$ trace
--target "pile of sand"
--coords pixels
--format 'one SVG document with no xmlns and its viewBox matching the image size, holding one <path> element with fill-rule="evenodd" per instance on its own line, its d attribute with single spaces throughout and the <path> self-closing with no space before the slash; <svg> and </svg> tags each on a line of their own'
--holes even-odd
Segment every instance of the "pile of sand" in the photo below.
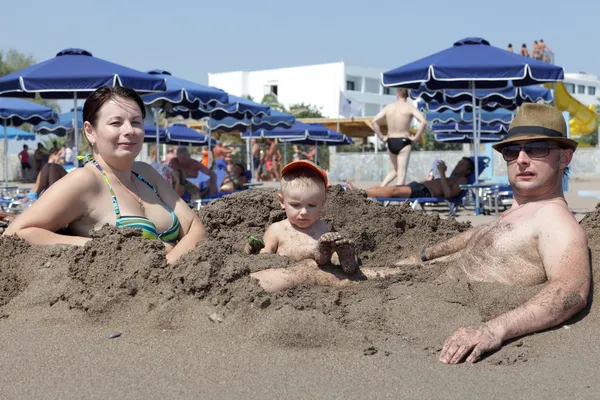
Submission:
<svg viewBox="0 0 600 400">
<path fill-rule="evenodd" d="M 82 324 L 108 320 L 133 322 L 154 329 L 185 329 L 198 320 L 186 317 L 203 313 L 211 316 L 204 319 L 206 324 L 219 323 L 227 340 L 238 338 L 280 347 L 325 347 L 359 349 L 367 354 L 380 352 L 391 355 L 398 346 L 412 346 L 422 350 L 424 356 L 435 360 L 445 338 L 459 326 L 475 325 L 521 304 L 542 288 L 520 288 L 463 282 L 438 283 L 435 278 L 442 272 L 442 267 L 424 269 L 407 267 L 391 280 L 362 282 L 347 288 L 300 287 L 276 294 L 266 294 L 249 275 L 254 270 L 292 265 L 289 259 L 273 255 L 246 256 L 242 252 L 248 235 L 262 235 L 268 225 L 285 217 L 278 203 L 275 190 L 254 189 L 217 200 L 199 212 L 209 238 L 174 265 L 166 265 L 161 242 L 144 239 L 134 230 L 106 227 L 96 233 L 93 241 L 81 248 L 66 246 L 31 246 L 19 239 L 4 237 L 0 240 L 0 319 L 52 318 L 54 310 L 61 310 L 62 323 Z M 323 217 L 334 229 L 355 240 L 359 257 L 365 266 L 387 265 L 394 260 L 414 254 L 424 245 L 437 242 L 468 229 L 469 225 L 413 211 L 407 206 L 382 207 L 359 192 L 346 192 L 337 185 L 329 189 Z M 552 348 L 556 343 L 591 339 L 600 327 L 600 320 L 593 311 L 575 329 L 547 334 L 530 336 L 510 344 L 488 358 L 488 363 L 507 364 L 527 360 Z M 594 270 L 600 270 L 600 211 L 599 207 L 581 222 L 589 237 Z"/>
</svg>

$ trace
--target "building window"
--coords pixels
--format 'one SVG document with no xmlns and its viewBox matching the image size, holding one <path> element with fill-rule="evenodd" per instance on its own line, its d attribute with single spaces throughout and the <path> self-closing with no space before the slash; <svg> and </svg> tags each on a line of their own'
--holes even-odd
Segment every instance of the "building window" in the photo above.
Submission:
<svg viewBox="0 0 600 400">
<path fill-rule="evenodd" d="M 588 95 L 595 95 L 596 93 L 596 87 L 594 86 L 588 86 Z"/>
<path fill-rule="evenodd" d="M 577 85 L 577 93 L 580 94 L 585 94 L 585 85 Z"/>
<path fill-rule="evenodd" d="M 384 87 L 383 90 L 383 94 L 386 95 L 391 95 L 391 88 L 387 87 Z"/>
<path fill-rule="evenodd" d="M 268 83 L 270 84 L 266 84 L 265 87 L 264 94 L 266 95 L 271 94 L 277 96 L 278 96 L 278 84 Z"/>
<path fill-rule="evenodd" d="M 355 91 L 355 82 L 353 81 L 348 80 L 347 82 L 346 80 L 346 90 Z"/>
<path fill-rule="evenodd" d="M 379 94 L 379 92 L 380 84 L 378 79 L 369 78 L 365 78 L 365 92 L 377 94 Z"/>
<path fill-rule="evenodd" d="M 575 85 L 571 83 L 564 83 L 564 85 L 568 93 L 574 94 L 575 92 Z"/>
</svg>

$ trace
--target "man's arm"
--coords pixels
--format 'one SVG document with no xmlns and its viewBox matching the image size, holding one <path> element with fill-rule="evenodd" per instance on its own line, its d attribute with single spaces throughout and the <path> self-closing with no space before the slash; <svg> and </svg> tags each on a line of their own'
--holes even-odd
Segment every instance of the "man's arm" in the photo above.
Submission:
<svg viewBox="0 0 600 400">
<path fill-rule="evenodd" d="M 549 283 L 535 296 L 521 306 L 488 322 L 478 329 L 468 328 L 460 328 L 445 343 L 440 356 L 440 361 L 451 364 L 456 364 L 466 357 L 468 362 L 475 362 L 484 353 L 498 349 L 504 342 L 513 338 L 552 327 L 565 321 L 583 309 L 587 304 L 590 287 L 591 274 L 590 270 L 587 239 L 584 232 L 569 212 L 561 206 L 549 206 L 540 211 L 536 217 L 540 228 L 537 235 L 539 252 Z"/>
<path fill-rule="evenodd" d="M 386 110 L 387 106 L 386 106 L 376 115 L 372 121 L 372 127 L 376 135 L 383 141 L 384 141 L 384 136 L 381 131 L 379 124 L 381 122 L 385 119 L 386 115 Z"/>
<path fill-rule="evenodd" d="M 471 238 L 487 226 L 488 225 L 481 225 L 474 228 L 472 228 L 453 237 L 447 240 L 432 246 L 424 247 L 419 255 L 410 257 L 399 261 L 393 265 L 399 266 L 402 265 L 415 265 L 420 263 L 420 261 L 430 261 L 459 252 L 464 249 Z"/>
<path fill-rule="evenodd" d="M 449 199 L 456 197 L 461 193 L 460 184 L 467 184 L 467 178 L 458 178 L 451 184 L 446 176 L 446 172 L 447 168 L 444 162 L 440 161 L 437 165 L 440 176 L 440 184 L 442 189 L 443 197 Z"/>
<path fill-rule="evenodd" d="M 427 121 L 426 118 L 416 107 L 412 106 L 412 110 L 411 110 L 413 117 L 417 119 L 420 123 L 417 132 L 413 138 L 412 137 L 412 141 L 416 142 L 419 141 L 427 125 Z"/>
<path fill-rule="evenodd" d="M 211 194 L 217 192 L 217 180 L 216 173 L 211 169 L 207 167 L 201 163 L 195 160 L 194 159 L 196 169 L 202 173 L 209 176 L 210 178 L 208 182 L 209 193 Z"/>
</svg>

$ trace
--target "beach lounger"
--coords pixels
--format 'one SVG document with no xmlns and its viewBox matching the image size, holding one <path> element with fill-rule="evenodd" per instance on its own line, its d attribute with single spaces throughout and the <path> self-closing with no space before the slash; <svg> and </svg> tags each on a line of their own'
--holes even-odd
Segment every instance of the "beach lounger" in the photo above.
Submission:
<svg viewBox="0 0 600 400">
<path fill-rule="evenodd" d="M 455 215 L 458 206 L 463 205 L 465 197 L 469 194 L 469 190 L 464 190 L 456 197 L 451 199 L 447 199 L 443 197 L 432 197 L 410 198 L 383 198 L 379 197 L 374 199 L 377 201 L 383 203 L 384 206 L 395 203 L 408 201 L 411 205 L 412 209 L 415 210 L 420 206 L 425 212 L 425 205 L 434 204 L 447 204 L 449 207 L 449 211 L 448 215 Z M 478 164 L 479 174 L 481 174 L 490 163 L 490 157 L 478 157 Z M 467 178 L 467 183 L 472 185 L 475 181 L 475 172 L 473 171 Z M 469 158 L 474 161 L 474 156 Z"/>
</svg>

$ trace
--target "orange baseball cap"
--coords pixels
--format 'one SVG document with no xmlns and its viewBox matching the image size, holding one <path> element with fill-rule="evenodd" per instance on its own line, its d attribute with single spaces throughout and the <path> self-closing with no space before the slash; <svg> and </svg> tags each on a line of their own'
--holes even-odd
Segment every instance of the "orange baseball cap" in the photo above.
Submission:
<svg viewBox="0 0 600 400">
<path fill-rule="evenodd" d="M 300 168 L 308 168 L 313 170 L 317 172 L 322 178 L 326 189 L 328 185 L 328 179 L 326 171 L 322 169 L 315 164 L 309 161 L 305 160 L 300 160 L 298 161 L 294 161 L 286 165 L 282 170 L 282 178 L 287 173 L 295 169 Z"/>
</svg>

